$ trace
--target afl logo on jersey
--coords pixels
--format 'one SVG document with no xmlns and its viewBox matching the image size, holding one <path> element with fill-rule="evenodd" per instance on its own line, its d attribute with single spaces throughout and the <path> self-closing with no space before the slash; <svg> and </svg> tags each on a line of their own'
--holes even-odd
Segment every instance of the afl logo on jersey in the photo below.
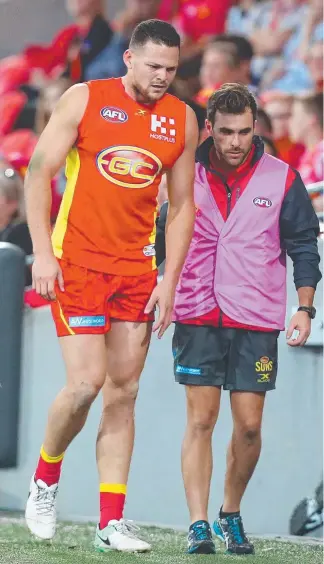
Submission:
<svg viewBox="0 0 324 564">
<path fill-rule="evenodd" d="M 108 106 L 103 108 L 102 108 L 100 112 L 101 116 L 107 121 L 114 123 L 124 123 L 128 120 L 128 116 L 125 111 L 119 108 Z"/>
<path fill-rule="evenodd" d="M 97 156 L 97 166 L 99 171 L 106 179 L 115 184 L 124 188 L 131 188 L 135 189 L 144 188 L 152 184 L 157 176 L 162 171 L 162 164 L 159 158 L 152 153 L 144 149 L 132 146 L 114 146 L 103 150 Z"/>
<path fill-rule="evenodd" d="M 272 201 L 266 198 L 258 197 L 253 200 L 254 205 L 255 205 L 262 208 L 270 208 L 272 205 Z"/>
</svg>

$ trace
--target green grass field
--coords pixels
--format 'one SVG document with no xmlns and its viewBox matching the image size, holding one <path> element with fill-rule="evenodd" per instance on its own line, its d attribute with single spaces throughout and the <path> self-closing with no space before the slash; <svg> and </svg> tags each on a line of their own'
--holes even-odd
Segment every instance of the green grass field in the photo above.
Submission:
<svg viewBox="0 0 324 564">
<path fill-rule="evenodd" d="M 217 541 L 217 554 L 209 556 L 190 556 L 185 553 L 186 541 L 186 535 L 175 531 L 152 528 L 143 528 L 141 535 L 153 545 L 152 553 L 139 555 L 133 554 L 123 554 L 114 552 L 102 554 L 94 552 L 92 545 L 95 527 L 93 524 L 81 524 L 61 523 L 54 541 L 50 544 L 45 544 L 32 539 L 29 534 L 22 518 L 0 517 L 0 564 L 97 564 L 101 563 L 146 564 L 185 564 L 189 563 L 214 564 L 228 564 L 234 561 L 255 564 L 318 564 L 323 562 L 322 546 L 309 544 L 299 544 L 269 540 L 255 540 L 256 556 L 235 557 L 224 554 L 224 546 Z"/>
</svg>

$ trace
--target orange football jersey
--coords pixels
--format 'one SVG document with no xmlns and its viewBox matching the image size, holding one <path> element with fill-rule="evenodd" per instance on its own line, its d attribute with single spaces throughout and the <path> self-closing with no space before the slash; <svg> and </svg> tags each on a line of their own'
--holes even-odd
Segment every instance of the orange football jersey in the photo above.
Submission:
<svg viewBox="0 0 324 564">
<path fill-rule="evenodd" d="M 79 127 L 78 138 L 67 158 L 66 167 L 67 184 L 53 233 L 52 240 L 55 256 L 84 267 L 106 273 L 120 275 L 132 275 L 143 274 L 156 268 L 154 247 L 158 189 L 162 174 L 172 167 L 184 149 L 185 137 L 186 106 L 183 102 L 168 94 L 149 108 L 136 102 L 125 92 L 122 79 L 89 81 L 89 101 Z"/>
</svg>

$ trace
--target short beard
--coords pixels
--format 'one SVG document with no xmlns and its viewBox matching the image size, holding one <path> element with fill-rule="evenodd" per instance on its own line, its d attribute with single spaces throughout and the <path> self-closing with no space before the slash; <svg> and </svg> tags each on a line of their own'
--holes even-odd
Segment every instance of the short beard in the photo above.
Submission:
<svg viewBox="0 0 324 564">
<path fill-rule="evenodd" d="M 147 92 L 142 89 L 140 85 L 133 83 L 133 88 L 135 95 L 137 101 L 142 104 L 154 104 L 161 99 L 164 95 L 166 91 L 165 91 L 158 97 L 150 97 Z"/>
<path fill-rule="evenodd" d="M 136 99 L 139 103 L 146 104 L 152 104 L 156 102 L 156 99 L 154 98 L 149 97 L 147 93 L 144 91 L 142 89 L 138 84 L 133 83 L 133 87 Z"/>
</svg>

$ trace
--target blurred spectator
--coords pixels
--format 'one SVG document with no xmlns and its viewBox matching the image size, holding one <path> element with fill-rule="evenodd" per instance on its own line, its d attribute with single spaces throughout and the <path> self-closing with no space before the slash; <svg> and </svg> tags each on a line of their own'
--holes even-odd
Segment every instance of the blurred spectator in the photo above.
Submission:
<svg viewBox="0 0 324 564">
<path fill-rule="evenodd" d="M 215 90 L 224 83 L 230 83 L 237 82 L 249 85 L 250 81 L 250 67 L 253 54 L 253 50 L 251 45 L 247 39 L 242 36 L 232 35 L 220 35 L 205 48 L 200 71 L 200 79 L 201 89 L 196 97 L 196 101 L 204 107 L 206 107 L 208 99 Z"/>
<path fill-rule="evenodd" d="M 319 41 L 323 42 L 323 5 L 322 0 L 311 0 L 308 2 L 299 2 L 296 7 L 297 13 L 301 15 L 299 24 L 289 40 L 286 44 L 283 51 L 283 57 L 279 63 L 271 70 L 265 76 L 262 82 L 264 88 L 269 87 L 283 91 L 291 94 L 302 93 L 308 90 L 313 90 L 317 88 L 317 77 L 315 81 L 309 66 L 311 60 L 310 53 L 313 44 Z"/>
<path fill-rule="evenodd" d="M 0 153 L 2 154 L 9 166 L 19 173 L 21 179 L 24 179 L 29 162 L 32 155 L 38 139 L 37 135 L 32 131 L 25 129 L 14 131 L 4 137 L 0 143 Z M 51 184 L 52 190 L 51 220 L 55 222 L 61 201 L 61 194 L 59 190 L 58 177 L 53 179 Z"/>
<path fill-rule="evenodd" d="M 267 24 L 271 7 L 271 1 L 261 0 L 241 0 L 230 9 L 226 25 L 226 29 L 228 33 L 236 33 L 243 34 L 248 37 L 256 30 L 263 27 Z"/>
<path fill-rule="evenodd" d="M 263 25 L 251 33 L 250 38 L 256 55 L 252 67 L 253 74 L 258 77 L 260 81 L 260 86 L 262 90 L 274 88 L 276 84 L 276 80 L 281 77 L 301 43 L 302 31 L 302 25 L 307 13 L 307 4 L 302 0 L 274 0 L 271 2 L 267 2 L 267 14 L 264 14 Z"/>
<path fill-rule="evenodd" d="M 214 40 L 214 42 L 218 42 L 225 45 L 234 46 L 237 59 L 237 65 L 235 71 L 235 82 L 246 84 L 251 90 L 251 64 L 254 54 L 252 45 L 248 38 L 242 35 L 226 33 L 226 34 L 218 35 Z"/>
<path fill-rule="evenodd" d="M 18 246 L 28 255 L 32 255 L 32 244 L 28 228 L 26 221 L 23 192 L 23 184 L 21 178 L 14 169 L 9 167 L 2 163 L 0 166 L 0 241 L 12 243 Z M 31 284 L 31 275 L 28 267 L 26 270 L 26 285 Z"/>
<path fill-rule="evenodd" d="M 114 31 L 129 38 L 137 24 L 144 20 L 151 19 L 157 17 L 160 1 L 161 0 L 126 0 L 126 4 L 124 9 L 118 13 L 113 22 L 113 27 Z"/>
<path fill-rule="evenodd" d="M 30 66 L 24 57 L 20 55 L 15 55 L 4 58 L 0 62 L 0 96 L 6 93 L 15 91 L 19 86 L 29 81 L 30 77 Z"/>
<path fill-rule="evenodd" d="M 273 156 L 278 158 L 279 157 L 277 149 L 271 137 L 263 136 L 262 135 L 262 139 L 264 144 L 264 151 L 269 154 Z"/>
<path fill-rule="evenodd" d="M 88 66 L 92 63 L 111 41 L 113 36 L 113 32 L 108 22 L 104 16 L 104 4 L 103 0 L 67 0 L 67 8 L 77 23 L 79 30 L 78 36 L 74 37 L 74 40 L 69 50 L 68 57 L 69 62 L 66 70 L 64 76 L 69 78 L 76 83 L 84 80 Z"/>
<path fill-rule="evenodd" d="M 279 154 L 280 158 L 292 166 L 297 168 L 304 150 L 304 146 L 300 143 L 293 142 L 290 138 L 289 126 L 292 109 L 293 99 L 292 97 L 281 92 L 276 91 L 263 96 L 263 108 L 270 118 L 272 126 L 272 136 Z"/>
<path fill-rule="evenodd" d="M 227 16 L 233 0 L 162 0 L 160 6 L 158 13 L 158 17 L 171 22 L 176 27 L 182 38 L 181 61 L 188 60 L 202 53 L 204 48 L 213 36 L 224 33 Z"/>
<path fill-rule="evenodd" d="M 160 0 L 127 0 L 125 9 L 118 14 L 113 23 L 114 34 L 109 44 L 93 61 L 86 70 L 85 75 L 87 80 L 102 78 L 118 77 L 125 73 L 126 69 L 123 60 L 123 53 L 128 47 L 130 38 L 133 31 L 137 24 L 144 20 L 155 18 L 159 7 Z"/>
<path fill-rule="evenodd" d="M 257 113 L 256 129 L 255 130 L 256 135 L 258 135 L 262 137 L 266 137 L 272 139 L 273 131 L 271 119 L 265 110 L 261 108 L 258 108 Z"/>
<path fill-rule="evenodd" d="M 303 180 L 306 185 L 317 182 L 323 181 L 324 167 L 324 156 L 323 152 L 324 148 L 323 139 L 323 94 L 317 94 L 312 96 L 296 98 L 293 105 L 292 117 L 290 123 L 291 137 L 296 142 L 301 141 L 305 144 L 306 150 L 301 160 L 299 167 L 299 171 Z"/>
<path fill-rule="evenodd" d="M 37 105 L 36 121 L 35 126 L 36 133 L 40 135 L 47 124 L 56 104 L 65 91 L 69 88 L 72 84 L 71 80 L 67 78 L 62 77 L 51 81 L 43 88 L 41 89 L 40 94 Z"/>
<path fill-rule="evenodd" d="M 205 50 L 200 71 L 200 81 L 201 89 L 195 98 L 196 102 L 205 107 L 207 106 L 208 99 L 214 91 L 224 83 L 230 83 L 234 82 L 234 74 L 239 62 L 234 46 L 216 41 L 208 45 Z"/>
<path fill-rule="evenodd" d="M 314 91 L 319 92 L 323 92 L 323 41 L 316 41 L 310 48 L 306 58 L 307 65 L 313 82 Z"/>
<path fill-rule="evenodd" d="M 16 122 L 27 100 L 27 96 L 22 92 L 16 91 L 14 92 L 7 92 L 0 97 L 0 139 L 5 135 L 9 133 L 13 129 Z M 1 74 L 0 76 L 0 82 L 1 80 Z"/>
</svg>

